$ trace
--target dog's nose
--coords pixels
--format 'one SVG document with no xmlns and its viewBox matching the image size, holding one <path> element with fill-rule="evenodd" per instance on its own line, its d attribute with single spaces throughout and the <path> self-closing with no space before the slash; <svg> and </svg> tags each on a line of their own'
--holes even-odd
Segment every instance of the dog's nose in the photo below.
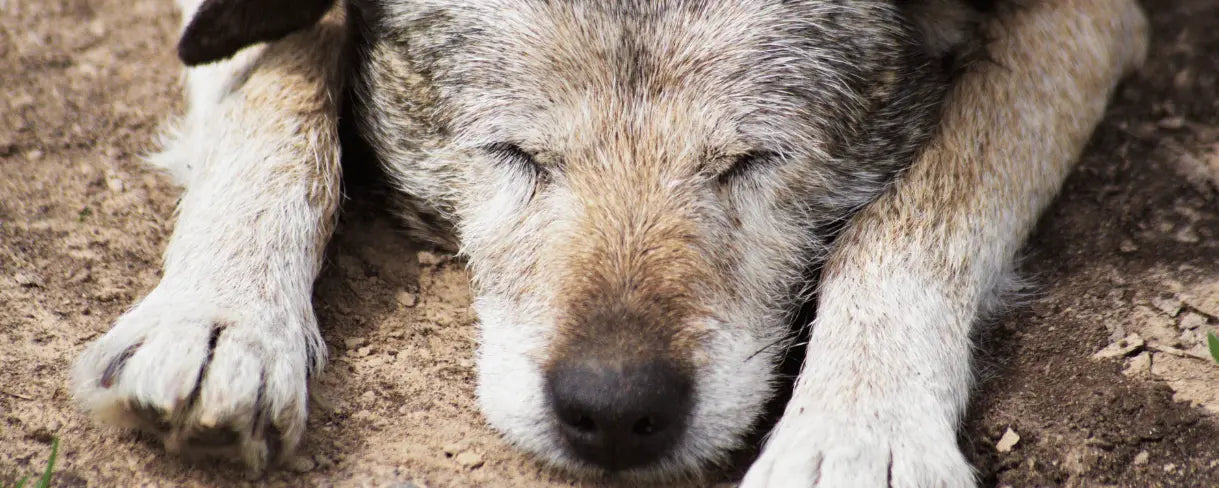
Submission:
<svg viewBox="0 0 1219 488">
<path fill-rule="evenodd" d="M 613 471 L 643 466 L 661 459 L 671 451 L 684 432 L 691 403 L 691 382 L 687 374 L 668 361 L 656 360 L 633 364 L 583 359 L 556 364 L 547 375 L 547 392 L 564 439 L 575 456 L 594 465 Z"/>
</svg>

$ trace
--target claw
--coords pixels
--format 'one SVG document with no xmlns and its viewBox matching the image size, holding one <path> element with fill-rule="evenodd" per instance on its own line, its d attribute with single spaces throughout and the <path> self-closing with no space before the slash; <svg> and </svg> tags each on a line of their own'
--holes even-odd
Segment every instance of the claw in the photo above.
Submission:
<svg viewBox="0 0 1219 488">
<path fill-rule="evenodd" d="M 126 349 L 107 364 L 99 381 L 99 385 L 104 388 L 110 388 L 114 383 L 116 378 L 121 372 L 126 363 L 142 344 L 142 342 L 137 342 Z"/>
<path fill-rule="evenodd" d="M 99 420 L 125 428 L 136 429 L 156 437 L 167 451 L 189 457 L 221 457 L 242 462 L 258 474 L 290 452 L 298 441 L 305 405 L 296 404 L 297 395 L 307 395 L 307 382 L 267 385 L 272 378 L 283 377 L 304 378 L 309 366 L 320 362 L 310 354 L 324 354 L 324 349 L 307 345 L 299 350 L 305 357 L 269 352 L 299 347 L 292 339 L 271 335 L 256 326 L 260 322 L 283 323 L 267 310 L 256 315 L 273 317 L 259 320 L 248 327 L 225 318 L 228 312 L 208 309 L 196 312 L 188 308 L 146 302 L 120 318 L 107 336 L 94 343 L 73 370 L 73 394 L 84 409 Z M 299 327 L 306 333 L 311 325 L 311 320 Z M 289 369 L 292 375 L 272 375 Z"/>
</svg>

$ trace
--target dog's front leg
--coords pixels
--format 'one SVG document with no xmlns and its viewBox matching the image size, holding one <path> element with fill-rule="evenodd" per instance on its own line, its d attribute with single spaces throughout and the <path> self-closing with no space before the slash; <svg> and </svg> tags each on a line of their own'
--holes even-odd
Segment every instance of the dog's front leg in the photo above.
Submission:
<svg viewBox="0 0 1219 488">
<path fill-rule="evenodd" d="M 321 23 L 271 44 L 249 48 L 232 59 L 186 70 L 188 111 L 168 138 L 165 151 L 155 157 L 184 185 L 175 229 L 166 252 L 162 282 L 81 355 L 73 371 L 73 393 L 80 405 L 95 418 L 120 426 L 144 429 L 160 436 L 169 449 L 232 456 L 259 470 L 296 446 L 305 427 L 308 377 L 323 364 L 325 352 L 311 305 L 311 288 L 320 266 L 323 249 L 333 227 L 339 195 L 339 149 L 337 123 L 341 86 L 338 70 L 344 30 L 337 11 Z M 200 2 L 183 0 L 184 16 L 189 20 Z"/>
<path fill-rule="evenodd" d="M 984 62 L 961 78 L 948 99 L 941 132 L 911 169 L 884 195 L 854 218 L 824 269 L 818 314 L 792 400 L 744 482 L 744 487 L 809 486 L 846 487 L 885 486 L 908 487 L 973 486 L 974 474 L 956 445 L 956 428 L 966 405 L 970 383 L 970 328 L 1002 287 L 1012 261 L 1041 211 L 1050 202 L 1104 111 L 1105 103 L 1120 77 L 1142 61 L 1146 47 L 1145 19 L 1134 0 L 1083 0 L 1068 2 L 1045 2 L 1003 13 L 990 25 L 992 62 Z"/>
</svg>

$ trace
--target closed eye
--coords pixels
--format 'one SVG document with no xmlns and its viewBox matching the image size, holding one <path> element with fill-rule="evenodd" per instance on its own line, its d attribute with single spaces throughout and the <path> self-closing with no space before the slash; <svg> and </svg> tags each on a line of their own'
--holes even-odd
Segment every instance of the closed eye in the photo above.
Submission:
<svg viewBox="0 0 1219 488">
<path fill-rule="evenodd" d="M 750 151 L 736 156 L 729 167 L 717 176 L 718 181 L 723 184 L 747 175 L 752 170 L 777 160 L 777 154 L 770 151 L 759 150 L 755 151 Z"/>
<path fill-rule="evenodd" d="M 537 161 L 533 155 L 515 144 L 506 142 L 488 144 L 484 149 L 504 162 L 519 165 L 535 173 L 540 173 L 545 170 Z"/>
</svg>

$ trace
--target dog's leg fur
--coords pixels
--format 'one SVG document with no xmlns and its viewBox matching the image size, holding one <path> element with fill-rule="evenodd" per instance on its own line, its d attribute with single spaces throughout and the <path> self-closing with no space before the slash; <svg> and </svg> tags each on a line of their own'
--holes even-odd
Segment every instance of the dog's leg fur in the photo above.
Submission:
<svg viewBox="0 0 1219 488">
<path fill-rule="evenodd" d="M 321 263 L 323 249 L 333 227 L 339 196 L 339 149 L 337 123 L 341 86 L 339 64 L 345 30 L 337 10 L 321 23 L 271 44 L 248 48 L 230 60 L 186 70 L 188 110 L 153 161 L 166 167 L 184 187 L 176 227 L 166 251 L 163 280 L 80 357 L 73 372 L 73 393 L 80 405 L 95 417 L 120 426 L 140 428 L 159 434 L 169 449 L 233 454 L 257 470 L 295 448 L 305 427 L 308 378 L 323 365 L 325 351 L 311 305 L 311 288 Z M 186 25 L 200 5 L 200 0 L 179 0 Z"/>
<path fill-rule="evenodd" d="M 747 475 L 743 486 L 878 486 L 917 487 L 974 485 L 974 475 L 956 445 L 956 428 L 966 404 L 970 382 L 970 329 L 1003 283 L 1014 258 L 1041 211 L 1050 202 L 1104 111 L 1105 104 L 1120 77 L 1140 63 L 1146 51 L 1146 21 L 1134 0 L 1045 1 L 1003 13 L 988 28 L 995 39 L 989 49 L 994 62 L 965 73 L 949 97 L 941 131 L 914 166 L 885 194 L 853 219 L 824 269 L 819 310 L 795 393 L 762 454 Z"/>
</svg>

